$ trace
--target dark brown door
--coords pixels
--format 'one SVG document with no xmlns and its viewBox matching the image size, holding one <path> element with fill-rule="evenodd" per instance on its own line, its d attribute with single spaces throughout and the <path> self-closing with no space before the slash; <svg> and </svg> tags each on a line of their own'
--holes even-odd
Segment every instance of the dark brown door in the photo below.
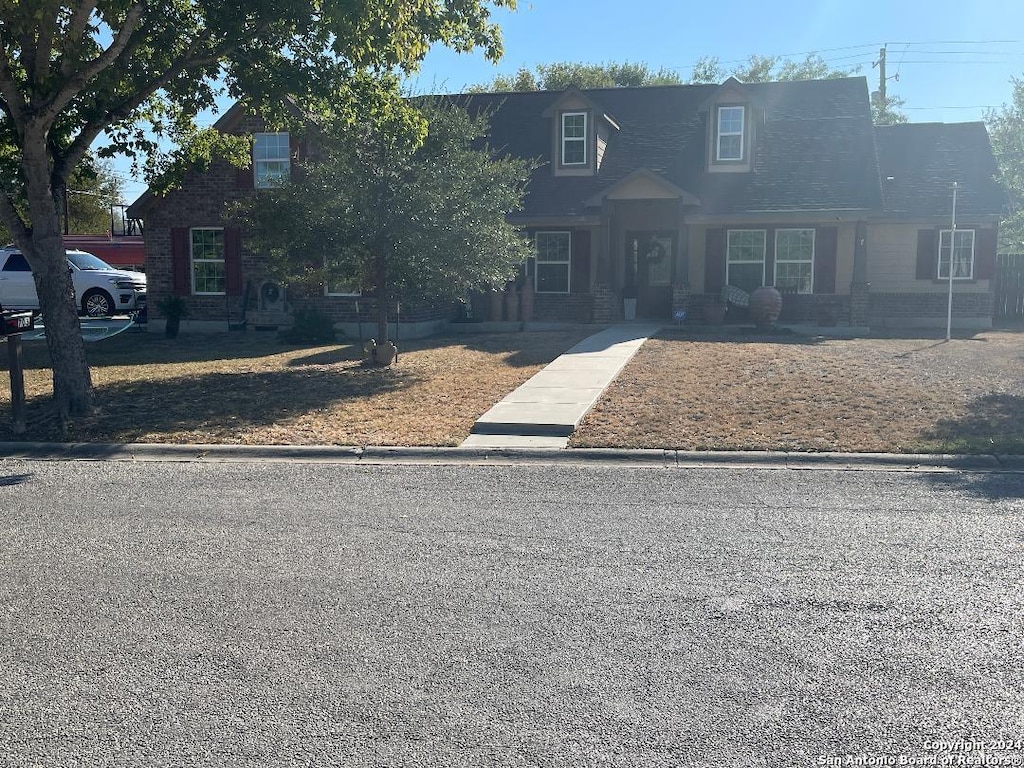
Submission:
<svg viewBox="0 0 1024 768">
<path fill-rule="evenodd" d="M 664 318 L 671 316 L 672 304 L 672 285 L 675 257 L 676 234 L 671 232 L 632 232 L 627 235 L 624 274 L 627 294 L 635 294 L 637 300 L 637 315 L 641 317 Z"/>
</svg>

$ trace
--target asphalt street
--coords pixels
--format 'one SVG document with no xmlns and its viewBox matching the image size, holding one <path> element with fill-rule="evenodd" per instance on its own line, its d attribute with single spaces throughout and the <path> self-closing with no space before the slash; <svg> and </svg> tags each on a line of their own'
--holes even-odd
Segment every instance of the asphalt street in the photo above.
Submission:
<svg viewBox="0 0 1024 768">
<path fill-rule="evenodd" d="M 559 466 L 445 466 L 265 463 L 66 462 L 6 459 L 0 470 L 0 766 L 724 766 L 905 765 L 991 754 L 989 765 L 1024 765 L 1024 748 L 1003 742 L 1024 738 L 1024 474 Z M 846 755 L 875 761 L 843 764 Z"/>
</svg>

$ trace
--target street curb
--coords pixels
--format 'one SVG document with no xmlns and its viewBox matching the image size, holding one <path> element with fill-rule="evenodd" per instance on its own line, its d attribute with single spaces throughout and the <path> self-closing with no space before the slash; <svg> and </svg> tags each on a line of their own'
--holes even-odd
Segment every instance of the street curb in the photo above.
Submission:
<svg viewBox="0 0 1024 768">
<path fill-rule="evenodd" d="M 386 464 L 453 465 L 629 465 L 633 467 L 822 470 L 840 471 L 869 470 L 923 472 L 1001 472 L 1024 473 L 1024 456 L 1012 455 L 803 453 L 799 452 L 745 451 L 684 451 L 648 449 L 575 448 L 559 450 L 540 449 L 432 447 L 276 446 L 204 444 L 125 444 L 79 443 L 0 442 L 0 458 L 87 461 L 208 462 L 287 462 L 378 465 Z"/>
</svg>

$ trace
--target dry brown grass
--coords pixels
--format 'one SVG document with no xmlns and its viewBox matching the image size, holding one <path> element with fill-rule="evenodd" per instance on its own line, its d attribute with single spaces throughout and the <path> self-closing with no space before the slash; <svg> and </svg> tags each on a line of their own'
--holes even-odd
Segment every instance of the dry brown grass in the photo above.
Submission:
<svg viewBox="0 0 1024 768">
<path fill-rule="evenodd" d="M 752 450 L 1024 453 L 1024 334 L 993 331 L 946 343 L 933 339 L 802 340 L 796 337 L 700 337 L 668 332 L 648 341 L 583 422 L 570 444 L 582 447 L 607 446 L 641 448 Z"/>
<path fill-rule="evenodd" d="M 95 415 L 75 421 L 70 434 L 61 436 L 50 405 L 53 384 L 43 343 L 25 344 L 29 431 L 19 439 L 106 442 L 385 445 L 456 445 L 467 436 L 475 420 L 493 404 L 587 334 L 583 332 L 473 335 L 402 342 L 399 363 L 391 369 L 363 368 L 353 347 L 335 345 L 301 349 L 280 345 L 272 335 L 255 334 L 183 335 L 172 341 L 155 334 L 125 334 L 88 346 L 97 403 Z M 0 387 L 0 440 L 11 440 L 7 373 Z"/>
</svg>

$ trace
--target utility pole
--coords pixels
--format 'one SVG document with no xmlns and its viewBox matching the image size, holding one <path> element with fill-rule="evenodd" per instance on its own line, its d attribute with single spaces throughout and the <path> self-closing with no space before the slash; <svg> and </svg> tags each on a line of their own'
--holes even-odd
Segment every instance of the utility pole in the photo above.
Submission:
<svg viewBox="0 0 1024 768">
<path fill-rule="evenodd" d="M 885 112 L 886 98 L 886 55 L 887 51 L 885 46 L 880 48 L 879 57 L 877 64 L 879 68 L 879 101 L 881 111 Z"/>
</svg>

